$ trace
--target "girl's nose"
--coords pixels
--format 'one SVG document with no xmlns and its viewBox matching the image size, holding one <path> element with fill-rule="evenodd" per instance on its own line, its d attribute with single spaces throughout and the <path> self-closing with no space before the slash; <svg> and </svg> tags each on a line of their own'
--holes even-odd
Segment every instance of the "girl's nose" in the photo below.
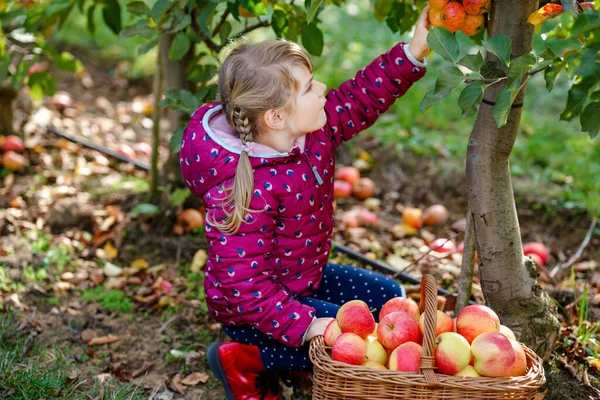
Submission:
<svg viewBox="0 0 600 400">
<path fill-rule="evenodd" d="M 321 85 L 322 93 L 324 94 L 326 92 L 327 88 L 326 84 L 325 84 L 321 82 L 317 82 Z"/>
</svg>

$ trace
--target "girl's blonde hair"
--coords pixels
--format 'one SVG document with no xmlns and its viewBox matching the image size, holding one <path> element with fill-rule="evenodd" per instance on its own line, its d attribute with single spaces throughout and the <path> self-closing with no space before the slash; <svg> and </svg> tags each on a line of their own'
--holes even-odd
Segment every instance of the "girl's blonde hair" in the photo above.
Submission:
<svg viewBox="0 0 600 400">
<path fill-rule="evenodd" d="M 253 172 L 248 155 L 250 143 L 259 141 L 261 134 L 264 130 L 262 117 L 267 110 L 274 109 L 291 114 L 295 108 L 295 96 L 302 85 L 292 76 L 291 66 L 305 66 L 312 74 L 313 68 L 312 61 L 308 53 L 296 43 L 284 40 L 268 40 L 257 43 L 244 43 L 235 47 L 229 54 L 221 66 L 218 85 L 223 108 L 228 121 L 240 138 L 245 150 L 241 152 L 232 186 L 226 189 L 228 192 L 223 209 L 227 217 L 222 223 L 208 219 L 209 224 L 228 235 L 237 233 L 250 206 L 254 184 Z"/>
</svg>

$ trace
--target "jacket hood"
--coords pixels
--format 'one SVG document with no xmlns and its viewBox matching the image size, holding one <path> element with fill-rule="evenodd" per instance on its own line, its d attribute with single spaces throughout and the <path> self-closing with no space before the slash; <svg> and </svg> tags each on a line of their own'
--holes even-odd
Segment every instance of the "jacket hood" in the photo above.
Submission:
<svg viewBox="0 0 600 400">
<path fill-rule="evenodd" d="M 182 168 L 183 177 L 194 194 L 203 197 L 206 192 L 216 186 L 230 186 L 233 182 L 239 158 L 243 148 L 241 141 L 231 126 L 222 110 L 222 105 L 218 102 L 203 105 L 195 111 L 184 133 L 181 144 L 180 161 Z M 254 151 L 249 157 L 253 169 L 261 166 L 284 162 L 290 157 L 301 154 L 304 150 L 306 136 L 302 135 L 296 141 L 293 148 L 288 152 L 283 153 L 262 144 L 254 142 L 252 144 Z"/>
</svg>

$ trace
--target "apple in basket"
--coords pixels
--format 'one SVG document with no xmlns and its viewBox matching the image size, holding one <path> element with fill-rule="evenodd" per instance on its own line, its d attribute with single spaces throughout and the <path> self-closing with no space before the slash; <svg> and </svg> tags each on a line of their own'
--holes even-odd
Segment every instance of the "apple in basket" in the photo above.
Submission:
<svg viewBox="0 0 600 400">
<path fill-rule="evenodd" d="M 331 347 L 339 336 L 342 333 L 338 323 L 337 320 L 333 319 L 327 326 L 324 332 L 324 341 L 327 346 Z"/>
<path fill-rule="evenodd" d="M 410 341 L 414 342 L 418 342 L 420 338 L 420 330 L 418 324 L 410 314 L 403 312 L 392 312 L 384 317 L 378 324 L 377 335 L 378 340 L 387 350 L 392 350 L 402 344 Z"/>
<path fill-rule="evenodd" d="M 388 365 L 390 370 L 396 370 L 402 372 L 412 372 L 417 373 L 419 369 L 422 351 L 422 346 L 413 342 L 406 342 L 395 348 L 390 355 Z"/>
<path fill-rule="evenodd" d="M 456 376 L 467 377 L 481 377 L 481 375 L 475 370 L 473 366 L 469 365 L 466 366 L 466 367 L 454 375 Z"/>
<path fill-rule="evenodd" d="M 386 366 L 380 363 L 374 361 L 368 360 L 364 360 L 361 365 L 367 367 L 383 370 L 387 370 Z"/>
<path fill-rule="evenodd" d="M 527 364 L 526 356 L 524 351 L 520 343 L 515 340 L 509 339 L 514 351 L 515 351 L 516 358 L 515 362 L 512 367 L 509 371 L 508 376 L 521 376 L 526 374 Z"/>
<path fill-rule="evenodd" d="M 517 358 L 513 346 L 508 338 L 501 334 L 496 332 L 485 332 L 475 338 L 471 345 L 471 350 L 474 357 L 474 368 L 480 375 L 488 377 L 505 377 L 509 376 Z"/>
<path fill-rule="evenodd" d="M 392 312 L 398 311 L 402 311 L 407 313 L 411 315 L 417 322 L 420 316 L 419 307 L 415 301 L 410 298 L 398 297 L 394 297 L 386 302 L 381 309 L 379 315 L 379 321 L 388 314 Z"/>
<path fill-rule="evenodd" d="M 443 333 L 448 332 L 452 332 L 454 329 L 454 324 L 453 319 L 442 311 L 437 310 L 435 337 L 436 337 Z M 421 333 L 424 334 L 425 332 L 425 312 L 420 317 L 419 321 L 419 325 Z"/>
<path fill-rule="evenodd" d="M 496 313 L 490 308 L 484 305 L 477 304 L 475 305 L 469 305 L 461 310 L 457 317 L 456 324 L 456 331 L 467 339 L 468 343 L 472 343 L 474 339 L 482 333 L 491 332 L 499 332 L 500 326 L 500 320 Z"/>
<path fill-rule="evenodd" d="M 440 373 L 451 375 L 455 375 L 469 365 L 471 357 L 471 346 L 465 338 L 459 334 L 454 332 L 445 332 L 436 337 L 435 344 L 436 342 L 435 353 L 435 363 L 437 368 Z"/>
<path fill-rule="evenodd" d="M 354 333 L 364 339 L 366 339 L 374 330 L 376 325 L 375 320 L 367 304 L 361 300 L 352 300 L 341 306 L 336 315 L 336 318 L 342 333 L 349 332 Z"/>
<path fill-rule="evenodd" d="M 383 346 L 374 336 L 370 336 L 365 340 L 366 344 L 366 356 L 367 360 L 373 361 L 382 364 L 386 364 L 387 359 L 388 357 L 386 349 Z"/>
<path fill-rule="evenodd" d="M 349 332 L 347 332 L 340 335 L 332 346 L 332 359 L 338 361 L 354 365 L 360 365 L 365 360 L 366 352 L 366 344 L 365 340 L 356 334 Z"/>
</svg>

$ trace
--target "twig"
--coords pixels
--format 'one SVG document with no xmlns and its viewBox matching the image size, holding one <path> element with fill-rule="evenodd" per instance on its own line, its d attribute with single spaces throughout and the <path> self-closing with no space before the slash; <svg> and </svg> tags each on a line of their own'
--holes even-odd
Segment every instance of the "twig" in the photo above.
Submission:
<svg viewBox="0 0 600 400">
<path fill-rule="evenodd" d="M 399 274 L 400 274 L 405 272 L 413 266 L 415 266 L 424 258 L 430 253 L 435 250 L 430 248 L 427 252 L 422 255 L 417 259 L 412 262 L 407 266 L 393 275 L 393 278 L 397 278 Z M 438 248 L 443 247 L 446 243 L 462 234 L 462 232 L 459 232 L 445 240 L 442 244 L 438 246 Z"/>
<path fill-rule="evenodd" d="M 226 11 L 222 14 L 221 19 L 213 31 L 211 36 L 213 37 L 217 35 L 220 31 L 222 27 L 226 21 L 230 13 L 229 10 L 224 10 Z"/>
<path fill-rule="evenodd" d="M 580 258 L 584 250 L 590 242 L 592 235 L 597 223 L 597 218 L 594 217 L 583 241 L 578 249 L 575 254 L 571 256 L 567 262 L 563 263 L 558 263 L 552 270 L 549 275 L 552 280 L 557 275 L 559 271 L 568 268 Z"/>
<path fill-rule="evenodd" d="M 481 79 L 465 78 L 464 81 L 466 83 L 477 82 L 481 82 L 485 83 L 494 84 L 501 82 L 508 79 L 508 77 L 504 76 L 503 77 L 495 78 Z M 525 76 L 533 76 L 542 71 L 546 70 L 549 66 L 544 66 L 544 67 L 534 70 L 528 71 L 528 72 L 523 75 Z"/>
<path fill-rule="evenodd" d="M 251 25 L 247 27 L 241 31 L 230 38 L 229 40 L 234 40 L 252 31 L 262 27 L 266 27 L 270 25 L 271 24 L 267 21 L 261 21 L 260 23 L 253 25 Z M 221 45 L 216 47 L 216 52 L 218 53 L 225 47 L 226 47 L 228 40 L 227 42 Z"/>
</svg>

